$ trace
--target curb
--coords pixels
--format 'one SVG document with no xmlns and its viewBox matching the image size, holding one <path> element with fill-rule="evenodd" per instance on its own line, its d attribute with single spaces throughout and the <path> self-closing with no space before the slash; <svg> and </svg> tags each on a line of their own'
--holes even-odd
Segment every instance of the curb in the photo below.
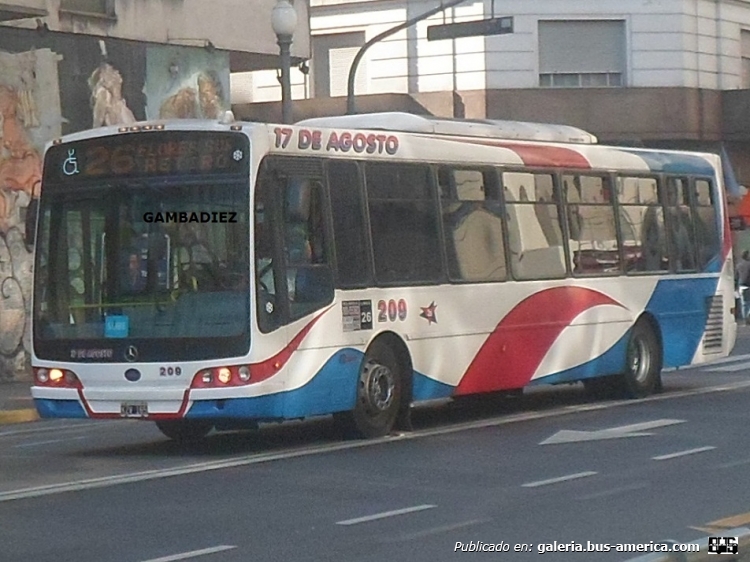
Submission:
<svg viewBox="0 0 750 562">
<path fill-rule="evenodd" d="M 0 411 L 0 425 L 21 423 L 37 421 L 40 419 L 37 410 L 33 408 L 27 408 L 29 409 L 8 410 Z"/>
</svg>

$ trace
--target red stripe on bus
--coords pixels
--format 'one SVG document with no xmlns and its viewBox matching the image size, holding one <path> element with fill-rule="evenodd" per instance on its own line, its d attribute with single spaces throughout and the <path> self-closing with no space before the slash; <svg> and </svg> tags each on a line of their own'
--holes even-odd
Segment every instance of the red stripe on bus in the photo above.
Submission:
<svg viewBox="0 0 750 562">
<path fill-rule="evenodd" d="M 580 153 L 572 149 L 556 146 L 530 145 L 517 143 L 479 140 L 465 140 L 464 142 L 510 149 L 517 153 L 526 166 L 547 167 L 560 167 L 586 169 L 590 169 L 592 164 Z"/>
<path fill-rule="evenodd" d="M 331 308 L 328 308 L 309 322 L 289 343 L 285 348 L 275 355 L 261 362 L 250 364 L 251 382 L 256 383 L 269 378 L 279 372 L 288 361 L 317 321 Z"/>
<path fill-rule="evenodd" d="M 603 293 L 587 288 L 573 286 L 551 288 L 530 296 L 513 308 L 501 321 L 484 343 L 468 368 L 455 391 L 455 395 L 461 395 L 507 389 L 521 388 L 528 383 L 552 345 L 564 329 L 581 313 L 595 306 L 606 305 L 624 306 Z"/>
</svg>

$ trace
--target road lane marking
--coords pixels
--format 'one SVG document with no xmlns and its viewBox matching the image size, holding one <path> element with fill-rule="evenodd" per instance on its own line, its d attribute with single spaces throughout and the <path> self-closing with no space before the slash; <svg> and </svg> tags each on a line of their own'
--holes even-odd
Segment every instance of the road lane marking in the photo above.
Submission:
<svg viewBox="0 0 750 562">
<path fill-rule="evenodd" d="M 436 508 L 436 505 L 425 504 L 402 509 L 385 512 L 336 522 L 337 525 L 348 526 L 357 524 L 405 514 Z"/>
<path fill-rule="evenodd" d="M 222 545 L 173 555 L 171 555 L 147 560 L 143 562 L 174 562 L 220 552 L 238 548 L 236 546 Z"/>
<path fill-rule="evenodd" d="M 87 436 L 78 436 L 74 437 L 49 440 L 18 444 L 13 447 L 17 448 L 32 447 L 37 446 L 57 443 L 70 441 L 87 439 Z"/>
<path fill-rule="evenodd" d="M 750 464 L 750 458 L 746 458 L 739 460 L 731 461 L 726 463 L 718 464 L 716 468 L 732 468 L 745 465 Z"/>
<path fill-rule="evenodd" d="M 388 538 L 383 542 L 402 542 L 453 531 L 484 523 L 487 523 L 493 521 L 488 518 L 486 519 L 478 519 L 436 527 Z"/>
<path fill-rule="evenodd" d="M 635 485 L 624 486 L 580 496 L 578 500 L 587 500 L 596 499 L 613 496 L 618 494 L 640 490 L 649 488 L 649 484 L 633 484 Z"/>
<path fill-rule="evenodd" d="M 661 419 L 652 421 L 596 430 L 587 431 L 573 430 L 561 430 L 550 437 L 541 442 L 540 445 L 569 443 L 632 437 L 647 436 L 654 435 L 651 433 L 644 433 L 645 430 L 658 428 L 682 423 L 686 420 L 666 419 Z"/>
<path fill-rule="evenodd" d="M 731 516 L 705 524 L 709 527 L 732 529 L 731 528 L 743 527 L 750 524 L 750 511 L 745 513 Z"/>
<path fill-rule="evenodd" d="M 40 418 L 36 409 L 32 408 L 28 408 L 26 409 L 20 409 L 0 411 L 0 425 L 34 422 L 38 421 Z"/>
<path fill-rule="evenodd" d="M 582 472 L 563 476 L 549 479 L 526 483 L 522 484 L 522 487 L 532 488 L 537 487 L 573 480 L 583 478 L 599 474 L 594 471 L 585 471 L 587 472 Z"/>
<path fill-rule="evenodd" d="M 273 453 L 253 454 L 217 461 L 208 461 L 162 469 L 120 474 L 108 476 L 5 491 L 0 493 L 0 502 L 10 501 L 68 492 L 99 488 L 122 484 L 152 480 L 215 470 L 245 466 L 288 459 L 381 445 L 394 442 L 446 435 L 470 430 L 508 425 L 521 422 L 559 417 L 576 413 L 604 410 L 623 406 L 631 406 L 676 398 L 689 397 L 718 392 L 738 390 L 750 387 L 750 381 L 742 381 L 736 383 L 655 395 L 637 401 L 624 400 L 577 406 L 566 406 L 540 412 L 528 412 L 512 415 L 456 424 L 449 426 L 416 431 L 396 436 L 367 440 L 317 445 Z M 104 422 L 110 424 L 125 422 Z"/>
<path fill-rule="evenodd" d="M 688 455 L 704 452 L 717 448 L 713 446 L 708 446 L 686 450 L 673 453 L 652 457 L 652 460 L 667 460 Z"/>
</svg>

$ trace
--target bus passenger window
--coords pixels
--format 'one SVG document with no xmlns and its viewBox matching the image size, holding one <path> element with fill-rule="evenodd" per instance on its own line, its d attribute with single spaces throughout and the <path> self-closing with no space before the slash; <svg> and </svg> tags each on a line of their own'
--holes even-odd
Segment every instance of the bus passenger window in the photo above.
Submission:
<svg viewBox="0 0 750 562">
<path fill-rule="evenodd" d="M 620 253 L 615 229 L 614 210 L 612 203 L 610 182 L 607 177 L 576 175 L 563 175 L 562 182 L 568 212 L 569 238 L 569 247 L 572 270 L 574 274 L 615 274 L 620 272 Z"/>
<path fill-rule="evenodd" d="M 660 202 L 657 179 L 649 177 L 618 177 L 615 182 L 619 208 L 619 225 L 626 273 L 655 272 L 666 272 L 669 268 L 664 212 Z"/>
<path fill-rule="evenodd" d="M 676 271 L 693 271 L 697 268 L 692 213 L 690 206 L 690 201 L 688 185 L 688 180 L 684 178 L 667 178 L 667 211 L 669 232 L 672 246 L 672 258 L 673 266 Z"/>
<path fill-rule="evenodd" d="M 449 275 L 452 280 L 461 281 L 498 281 L 505 280 L 507 276 L 503 235 L 503 221 L 497 197 L 497 181 L 493 171 L 453 169 L 442 167 L 438 171 L 438 179 L 441 196 L 442 216 Z"/>
<path fill-rule="evenodd" d="M 714 203 L 714 196 L 712 183 L 708 180 L 697 179 L 694 186 L 695 202 L 695 224 L 697 252 L 699 261 L 698 265 L 701 270 L 713 259 L 719 255 L 721 245 L 720 241 L 718 217 L 718 210 Z"/>
<path fill-rule="evenodd" d="M 504 172 L 503 177 L 504 194 L 507 212 L 508 235 L 511 264 L 514 278 L 521 280 L 562 278 L 566 274 L 561 221 L 558 210 L 553 177 L 548 174 L 537 174 L 517 172 Z"/>
</svg>

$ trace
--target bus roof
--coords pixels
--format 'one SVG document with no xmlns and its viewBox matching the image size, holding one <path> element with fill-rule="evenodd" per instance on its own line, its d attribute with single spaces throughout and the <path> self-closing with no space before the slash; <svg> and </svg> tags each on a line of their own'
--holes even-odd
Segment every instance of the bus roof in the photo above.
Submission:
<svg viewBox="0 0 750 562">
<path fill-rule="evenodd" d="M 597 136 L 572 126 L 516 121 L 481 119 L 453 119 L 411 114 L 402 112 L 382 112 L 377 113 L 311 118 L 296 123 L 296 125 L 328 128 L 339 127 L 443 135 L 551 142 L 583 144 L 597 144 Z"/>
</svg>

